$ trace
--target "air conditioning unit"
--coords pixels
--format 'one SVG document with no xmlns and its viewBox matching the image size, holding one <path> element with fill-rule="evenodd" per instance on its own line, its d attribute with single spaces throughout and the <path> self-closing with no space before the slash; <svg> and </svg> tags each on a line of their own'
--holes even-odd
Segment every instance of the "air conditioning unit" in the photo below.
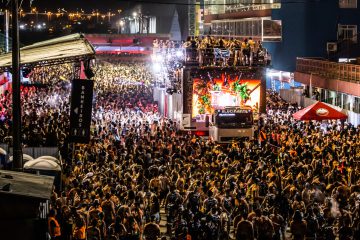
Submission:
<svg viewBox="0 0 360 240">
<path fill-rule="evenodd" d="M 336 52 L 337 50 L 337 43 L 335 42 L 327 42 L 327 52 Z"/>
</svg>

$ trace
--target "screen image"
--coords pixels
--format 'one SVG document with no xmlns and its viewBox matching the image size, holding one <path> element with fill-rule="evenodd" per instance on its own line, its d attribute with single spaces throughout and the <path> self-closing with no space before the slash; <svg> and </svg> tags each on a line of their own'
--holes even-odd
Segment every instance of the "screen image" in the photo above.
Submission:
<svg viewBox="0 0 360 240">
<path fill-rule="evenodd" d="M 213 114 L 218 109 L 223 109 L 226 107 L 238 107 L 247 106 L 252 108 L 255 113 L 258 109 L 260 102 L 260 94 L 261 80 L 247 79 L 239 79 L 237 76 L 233 79 L 223 73 L 220 78 L 212 79 L 206 79 L 206 80 L 198 78 L 193 79 L 192 115 L 194 117 L 205 114 Z"/>
</svg>

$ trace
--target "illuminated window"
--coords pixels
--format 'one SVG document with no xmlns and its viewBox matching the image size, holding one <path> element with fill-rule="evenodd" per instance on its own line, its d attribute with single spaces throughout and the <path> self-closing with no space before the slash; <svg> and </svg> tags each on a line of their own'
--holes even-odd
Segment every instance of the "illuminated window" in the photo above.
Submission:
<svg viewBox="0 0 360 240">
<path fill-rule="evenodd" d="M 339 7 L 342 8 L 357 8 L 357 0 L 339 0 Z"/>
<path fill-rule="evenodd" d="M 281 41 L 282 37 L 282 24 L 280 20 L 263 19 L 257 18 L 251 18 L 253 19 L 231 20 L 218 20 L 212 21 L 211 26 L 211 34 L 213 35 L 229 37 L 244 37 L 242 38 L 254 37 L 262 40 L 267 42 L 276 41 Z"/>
<path fill-rule="evenodd" d="M 357 43 L 357 25 L 343 25 L 339 24 L 338 27 L 338 40 L 342 41 L 345 40 L 349 40 L 353 42 L 353 43 Z"/>
<path fill-rule="evenodd" d="M 354 99 L 353 110 L 352 108 L 353 112 L 358 113 L 360 113 L 360 98 L 358 97 L 354 97 Z"/>
</svg>

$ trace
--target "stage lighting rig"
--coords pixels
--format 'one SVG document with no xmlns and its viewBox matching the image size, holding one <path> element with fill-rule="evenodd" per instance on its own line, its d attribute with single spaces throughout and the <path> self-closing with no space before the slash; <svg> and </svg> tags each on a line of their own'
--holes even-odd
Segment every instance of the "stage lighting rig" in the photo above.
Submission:
<svg viewBox="0 0 360 240">
<path fill-rule="evenodd" d="M 85 74 L 88 79 L 92 79 L 95 75 L 95 74 L 91 67 L 91 59 L 87 60 L 84 63 L 84 72 Z"/>
</svg>

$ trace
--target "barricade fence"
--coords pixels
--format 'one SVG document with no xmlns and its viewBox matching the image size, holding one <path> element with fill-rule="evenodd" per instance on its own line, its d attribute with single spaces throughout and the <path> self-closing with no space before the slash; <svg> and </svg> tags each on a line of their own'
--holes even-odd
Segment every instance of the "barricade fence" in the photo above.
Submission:
<svg viewBox="0 0 360 240">
<path fill-rule="evenodd" d="M 25 154 L 29 155 L 35 159 L 42 156 L 52 156 L 58 158 L 59 158 L 59 149 L 56 147 L 24 147 L 26 148 L 22 148 L 23 155 L 24 154 Z M 0 144 L 0 148 L 4 149 L 7 153 L 8 156 L 12 156 L 13 155 L 13 151 L 12 147 L 9 147 L 8 144 Z"/>
<path fill-rule="evenodd" d="M 22 149 L 23 154 L 25 154 L 29 155 L 35 159 L 42 156 L 51 156 L 60 159 L 59 153 L 59 149 L 56 147 L 27 147 Z M 50 204 L 49 200 L 46 201 L 41 203 L 40 202 L 38 215 L 39 219 L 47 219 L 49 212 L 50 208 Z M 8 161 L 9 157 L 12 156 L 13 152 L 13 148 L 11 146 L 10 148 L 8 144 L 0 144 L 0 148 L 4 149 L 7 153 L 6 160 Z M 0 165 L 3 163 L 5 164 L 5 162 L 1 162 Z"/>
</svg>

